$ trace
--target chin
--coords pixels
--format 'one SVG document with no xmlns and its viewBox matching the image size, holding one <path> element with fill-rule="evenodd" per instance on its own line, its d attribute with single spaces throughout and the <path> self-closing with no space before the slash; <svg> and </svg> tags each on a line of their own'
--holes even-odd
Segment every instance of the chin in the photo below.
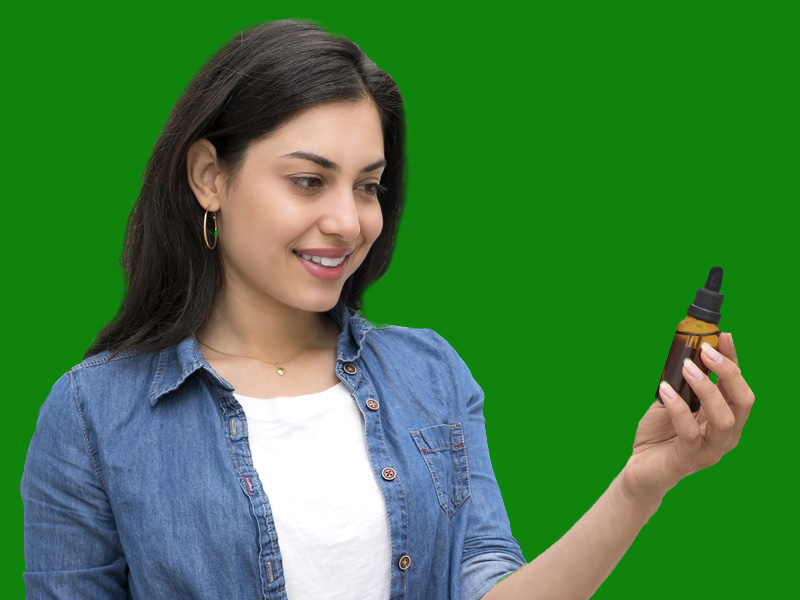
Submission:
<svg viewBox="0 0 800 600">
<path fill-rule="evenodd" d="M 336 306 L 340 298 L 341 290 L 337 290 L 337 294 L 320 294 L 315 297 L 310 297 L 299 303 L 297 307 L 310 312 L 327 312 Z"/>
</svg>

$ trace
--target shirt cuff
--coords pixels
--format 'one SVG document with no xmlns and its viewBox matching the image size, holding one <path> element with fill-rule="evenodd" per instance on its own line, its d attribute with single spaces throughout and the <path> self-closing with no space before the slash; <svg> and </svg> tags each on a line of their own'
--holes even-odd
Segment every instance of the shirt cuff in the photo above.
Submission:
<svg viewBox="0 0 800 600">
<path fill-rule="evenodd" d="M 482 554 L 471 558 L 462 563 L 461 572 L 461 600 L 479 600 L 501 579 L 509 575 L 525 565 L 525 561 L 514 555 L 500 552 Z"/>
</svg>

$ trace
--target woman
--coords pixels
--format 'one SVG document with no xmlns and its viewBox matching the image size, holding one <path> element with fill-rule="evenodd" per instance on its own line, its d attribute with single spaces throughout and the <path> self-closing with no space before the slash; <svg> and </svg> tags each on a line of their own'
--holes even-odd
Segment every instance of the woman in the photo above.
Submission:
<svg viewBox="0 0 800 600">
<path fill-rule="evenodd" d="M 739 371 L 730 335 L 721 337 L 719 353 L 706 348 L 702 360 L 719 376 L 719 385 L 683 369 L 704 406 L 695 418 L 667 385 L 640 423 L 632 458 L 591 510 L 555 545 L 527 566 L 511 531 L 489 458 L 482 416 L 483 394 L 456 353 L 432 331 L 373 327 L 357 314 L 362 293 L 388 266 L 404 196 L 403 101 L 393 81 L 348 40 L 332 37 L 310 24 L 285 21 L 255 28 L 236 37 L 199 72 L 173 110 L 149 162 L 139 200 L 129 222 L 124 257 L 129 282 L 120 315 L 102 331 L 83 362 L 59 379 L 42 408 L 22 479 L 26 534 L 26 587 L 31 597 L 88 598 L 586 598 L 601 584 L 670 488 L 686 475 L 711 464 L 736 445 L 754 399 Z"/>
</svg>

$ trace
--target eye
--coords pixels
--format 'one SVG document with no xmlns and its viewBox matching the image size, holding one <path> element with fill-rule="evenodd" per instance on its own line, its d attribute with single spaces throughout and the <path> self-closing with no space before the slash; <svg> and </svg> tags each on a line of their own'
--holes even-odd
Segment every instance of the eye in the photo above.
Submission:
<svg viewBox="0 0 800 600">
<path fill-rule="evenodd" d="M 323 184 L 322 180 L 316 177 L 307 176 L 290 177 L 291 184 L 303 191 L 309 192 L 320 188 Z"/>
<path fill-rule="evenodd" d="M 387 188 L 379 183 L 375 182 L 362 184 L 356 188 L 363 191 L 367 194 L 371 196 L 378 197 L 383 195 L 387 190 Z"/>
</svg>

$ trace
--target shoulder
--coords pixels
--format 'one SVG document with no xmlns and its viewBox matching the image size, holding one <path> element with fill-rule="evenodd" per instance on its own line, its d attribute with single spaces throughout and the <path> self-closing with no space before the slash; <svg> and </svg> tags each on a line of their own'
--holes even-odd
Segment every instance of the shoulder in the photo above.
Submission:
<svg viewBox="0 0 800 600">
<path fill-rule="evenodd" d="M 399 349 L 438 353 L 447 352 L 455 352 L 447 341 L 433 329 L 425 329 L 411 328 L 393 325 L 372 325 L 366 337 L 373 342 L 394 346 Z"/>
<path fill-rule="evenodd" d="M 374 352 L 408 360 L 423 359 L 437 356 L 439 360 L 445 359 L 458 361 L 458 356 L 452 348 L 441 336 L 431 329 L 420 329 L 372 323 L 355 309 L 339 304 L 328 313 L 340 327 L 342 331 L 339 340 L 339 357 L 348 360 L 360 356 L 364 357 Z"/>
<path fill-rule="evenodd" d="M 154 372 L 153 364 L 156 359 L 155 353 L 149 354 L 128 354 L 113 356 L 111 350 L 88 357 L 61 375 L 52 386 L 44 407 L 78 401 L 80 397 L 79 389 L 87 387 L 92 389 L 105 386 L 126 387 L 137 379 L 144 380 Z"/>
<path fill-rule="evenodd" d="M 120 404 L 125 401 L 131 406 L 138 405 L 130 399 L 146 396 L 146 381 L 151 371 L 152 356 L 142 355 L 135 356 L 131 355 L 114 357 L 108 352 L 88 358 L 73 367 L 57 379 L 39 410 L 34 433 L 26 461 L 26 473 L 31 469 L 50 468 L 55 464 L 63 465 L 62 460 L 74 466 L 80 463 L 87 456 L 98 478 L 102 479 L 96 461 L 96 450 L 93 423 L 112 422 L 117 414 L 123 414 L 130 411 L 119 411 Z M 133 383 L 138 379 L 141 383 L 138 391 Z"/>
<path fill-rule="evenodd" d="M 403 360 L 415 362 L 434 360 L 438 363 L 447 362 L 455 365 L 463 363 L 460 358 L 449 342 L 434 330 L 422 328 L 412 328 L 393 325 L 371 326 L 365 337 L 364 342 L 365 349 L 371 348 L 380 352 L 386 352 Z"/>
<path fill-rule="evenodd" d="M 367 362 L 374 360 L 380 363 L 381 368 L 393 381 L 406 380 L 413 385 L 446 389 L 469 389 L 471 394 L 476 385 L 468 368 L 449 342 L 436 332 L 430 329 L 420 329 L 397 326 L 372 326 L 364 337 L 362 345 L 362 355 Z"/>
<path fill-rule="evenodd" d="M 159 363 L 164 361 L 164 355 L 168 353 L 169 349 L 152 352 L 138 353 L 131 351 L 114 355 L 112 351 L 105 351 L 101 353 L 87 358 L 75 366 L 68 372 L 75 392 L 80 388 L 89 387 L 93 390 L 107 388 L 124 388 L 129 390 L 133 388 L 147 389 L 151 385 L 159 370 Z"/>
<path fill-rule="evenodd" d="M 154 404 L 157 398 L 165 392 L 178 386 L 189 375 L 201 366 L 202 360 L 199 356 L 194 338 L 190 336 L 177 344 L 160 349 L 146 352 L 128 351 L 115 354 L 111 351 L 106 351 L 88 358 L 76 365 L 68 372 L 75 398 L 78 403 L 100 400 L 97 404 L 110 405 L 133 401 L 146 404 Z"/>
</svg>

